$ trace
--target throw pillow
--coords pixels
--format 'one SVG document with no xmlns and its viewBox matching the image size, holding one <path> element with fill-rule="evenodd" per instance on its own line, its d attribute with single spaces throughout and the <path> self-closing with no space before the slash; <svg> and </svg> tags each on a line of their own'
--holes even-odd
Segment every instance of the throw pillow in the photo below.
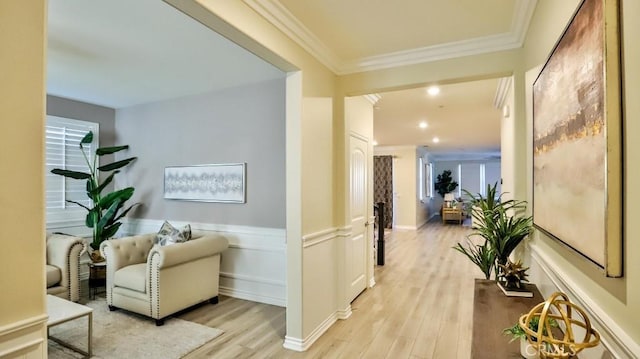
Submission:
<svg viewBox="0 0 640 359">
<path fill-rule="evenodd" d="M 159 231 L 156 237 L 156 244 L 163 246 L 179 243 L 185 242 L 191 239 L 191 228 L 189 224 L 185 225 L 182 229 L 177 229 L 167 221 L 165 221 Z"/>
</svg>

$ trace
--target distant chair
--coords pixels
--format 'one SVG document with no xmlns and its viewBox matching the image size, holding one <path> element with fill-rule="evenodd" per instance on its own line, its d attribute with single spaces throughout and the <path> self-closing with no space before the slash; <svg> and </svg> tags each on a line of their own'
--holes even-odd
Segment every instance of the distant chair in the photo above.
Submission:
<svg viewBox="0 0 640 359">
<path fill-rule="evenodd" d="M 86 248 L 86 244 L 82 238 L 63 234 L 48 234 L 46 238 L 46 278 L 47 294 L 51 294 L 71 301 L 76 302 L 80 299 L 80 289 L 79 270 L 80 257 Z"/>
</svg>

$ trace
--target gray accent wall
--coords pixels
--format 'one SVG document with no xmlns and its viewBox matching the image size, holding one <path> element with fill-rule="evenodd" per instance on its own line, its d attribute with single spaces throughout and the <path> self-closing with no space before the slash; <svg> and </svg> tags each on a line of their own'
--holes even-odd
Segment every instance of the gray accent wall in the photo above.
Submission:
<svg viewBox="0 0 640 359">
<path fill-rule="evenodd" d="M 130 217 L 145 219 L 153 219 L 277 228 L 285 228 L 285 79 L 278 79 L 260 83 L 155 103 L 124 108 L 116 110 L 116 130 L 118 143 L 130 144 L 130 150 L 121 156 L 137 156 L 138 160 L 117 179 L 117 187 L 133 186 L 137 189 L 132 200 L 143 203 Z M 165 167 L 223 163 L 236 163 L 247 162 L 246 195 L 247 200 L 245 204 L 196 202 L 163 199 L 164 184 L 163 177 Z"/>
<path fill-rule="evenodd" d="M 115 142 L 115 109 L 59 97 L 51 95 L 47 95 L 47 100 L 46 109 L 47 115 L 98 123 L 100 131 L 99 138 L 99 145 L 102 147 L 109 146 L 113 146 Z"/>
</svg>

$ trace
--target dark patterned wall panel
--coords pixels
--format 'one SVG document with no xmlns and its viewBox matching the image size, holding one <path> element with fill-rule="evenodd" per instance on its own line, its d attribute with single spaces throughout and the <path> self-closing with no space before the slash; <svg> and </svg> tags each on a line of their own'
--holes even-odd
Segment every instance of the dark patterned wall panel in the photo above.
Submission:
<svg viewBox="0 0 640 359">
<path fill-rule="evenodd" d="M 385 204 L 384 218 L 385 222 L 385 228 L 392 228 L 393 198 L 393 191 L 392 172 L 393 174 L 392 156 L 374 156 L 374 203 L 384 202 Z"/>
</svg>

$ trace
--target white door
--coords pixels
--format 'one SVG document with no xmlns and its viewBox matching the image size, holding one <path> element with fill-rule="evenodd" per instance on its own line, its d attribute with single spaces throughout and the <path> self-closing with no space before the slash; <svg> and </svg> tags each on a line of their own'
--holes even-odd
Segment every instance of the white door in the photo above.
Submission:
<svg viewBox="0 0 640 359">
<path fill-rule="evenodd" d="M 351 135 L 350 140 L 350 192 L 351 200 L 350 213 L 352 229 L 352 234 L 351 238 L 347 240 L 346 251 L 346 263 L 348 290 L 347 291 L 349 303 L 366 288 L 366 270 L 367 256 L 366 252 L 367 238 L 367 228 L 366 228 L 368 208 L 367 197 L 367 167 L 368 161 L 367 142 Z"/>
</svg>

